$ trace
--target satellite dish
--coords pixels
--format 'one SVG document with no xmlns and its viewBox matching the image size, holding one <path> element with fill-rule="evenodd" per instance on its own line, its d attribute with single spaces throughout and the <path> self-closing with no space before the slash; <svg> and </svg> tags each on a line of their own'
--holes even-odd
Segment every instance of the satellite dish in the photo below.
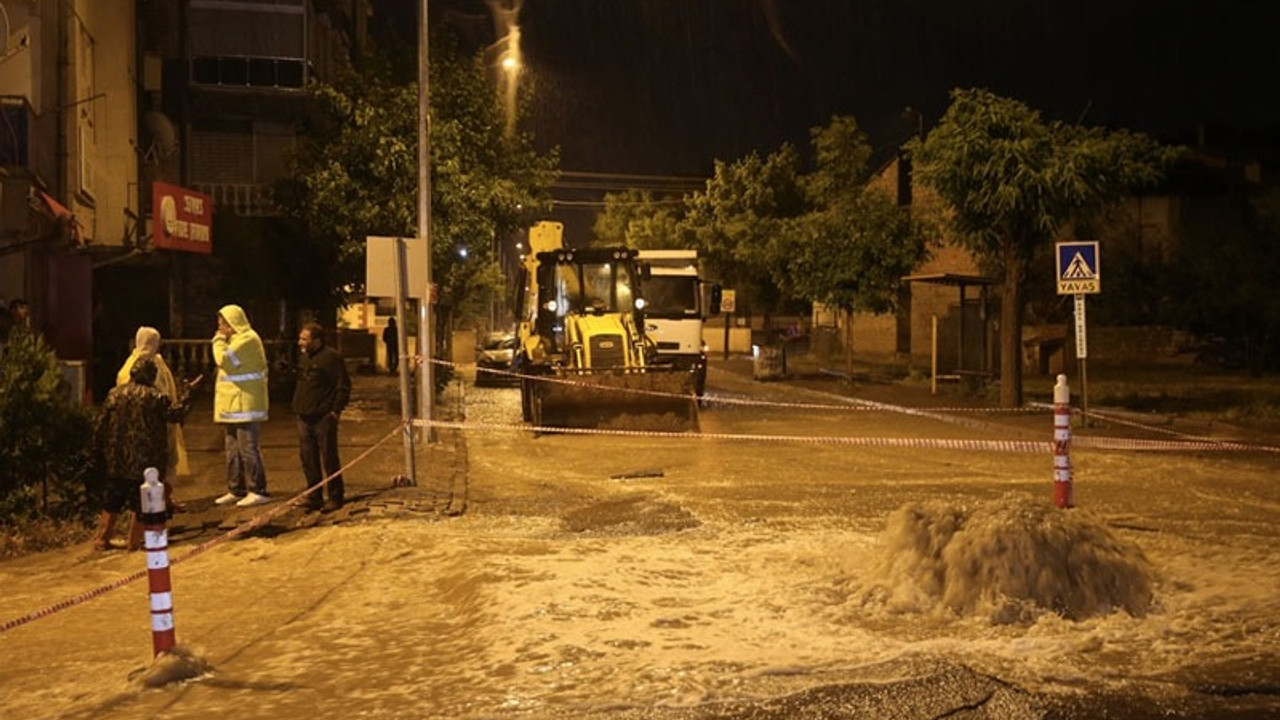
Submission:
<svg viewBox="0 0 1280 720">
<path fill-rule="evenodd" d="M 154 110 L 149 110 L 144 115 L 144 122 L 151 140 L 146 156 L 150 159 L 156 160 L 166 158 L 173 154 L 178 148 L 177 132 L 172 122 L 161 112 Z"/>
<path fill-rule="evenodd" d="M 16 33 L 11 35 L 12 27 L 7 11 L 3 3 L 0 3 L 0 21 L 4 22 L 0 32 L 0 63 L 13 55 L 29 48 L 30 44 L 30 33 L 26 27 L 19 28 Z"/>
<path fill-rule="evenodd" d="M 0 30 L 0 58 L 7 54 L 8 41 L 8 37 L 11 30 L 11 27 L 7 11 L 3 3 L 0 1 L 0 19 L 2 19 L 4 24 L 2 30 Z"/>
</svg>

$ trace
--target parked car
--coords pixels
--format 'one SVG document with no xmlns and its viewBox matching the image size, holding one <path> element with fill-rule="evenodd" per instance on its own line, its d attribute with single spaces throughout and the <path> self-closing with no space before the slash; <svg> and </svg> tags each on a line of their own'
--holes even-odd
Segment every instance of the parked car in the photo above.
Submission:
<svg viewBox="0 0 1280 720">
<path fill-rule="evenodd" d="M 506 332 L 488 333 L 476 348 L 476 375 L 475 382 L 476 386 L 491 385 L 516 384 L 517 379 L 502 372 L 493 372 L 493 370 L 510 371 L 518 341 L 514 334 Z"/>
</svg>

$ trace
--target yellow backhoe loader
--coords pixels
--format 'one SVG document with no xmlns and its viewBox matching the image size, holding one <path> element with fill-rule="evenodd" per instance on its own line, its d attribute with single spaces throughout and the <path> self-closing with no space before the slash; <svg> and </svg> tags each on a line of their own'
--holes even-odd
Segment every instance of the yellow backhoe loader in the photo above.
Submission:
<svg viewBox="0 0 1280 720">
<path fill-rule="evenodd" d="M 625 429 L 697 429 L 696 376 L 689 370 L 653 363 L 657 345 L 645 336 L 641 269 L 634 250 L 622 247 L 596 248 L 568 248 L 563 243 L 563 224 L 543 221 L 529 231 L 529 248 L 517 280 L 518 346 L 512 368 L 522 374 L 521 395 L 524 419 L 539 427 L 599 427 Z"/>
</svg>

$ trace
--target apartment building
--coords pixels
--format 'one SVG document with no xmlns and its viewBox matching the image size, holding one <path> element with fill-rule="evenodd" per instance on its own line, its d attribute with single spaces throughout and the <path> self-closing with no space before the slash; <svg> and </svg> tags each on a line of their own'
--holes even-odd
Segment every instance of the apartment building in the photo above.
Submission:
<svg viewBox="0 0 1280 720">
<path fill-rule="evenodd" d="M 225 267 L 220 246 L 253 243 L 273 215 L 269 186 L 285 172 L 309 83 L 355 61 L 362 49 L 372 8 L 367 0 L 0 0 L 0 295 L 6 301 L 21 296 L 31 304 L 33 321 L 62 359 L 87 365 L 97 394 L 102 394 L 137 325 L 156 325 L 166 337 L 208 336 L 212 308 L 237 299 L 219 297 L 212 291 Z M 278 317 L 258 322 L 269 327 Z"/>
</svg>

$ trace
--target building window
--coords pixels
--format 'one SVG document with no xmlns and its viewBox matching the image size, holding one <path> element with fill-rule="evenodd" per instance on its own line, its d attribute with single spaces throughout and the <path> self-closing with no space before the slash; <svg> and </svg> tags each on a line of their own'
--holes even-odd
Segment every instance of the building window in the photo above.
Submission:
<svg viewBox="0 0 1280 720">
<path fill-rule="evenodd" d="M 190 79 L 194 84 L 239 87 L 299 89 L 305 86 L 307 47 L 305 0 L 275 0 L 255 2 L 220 0 L 191 0 L 189 20 Z"/>
<path fill-rule="evenodd" d="M 284 58 L 238 57 L 225 56 L 217 57 L 204 56 L 194 58 L 191 63 L 191 79 L 194 84 L 215 86 L 299 89 L 304 88 L 306 76 L 305 64 L 301 59 Z"/>
</svg>

